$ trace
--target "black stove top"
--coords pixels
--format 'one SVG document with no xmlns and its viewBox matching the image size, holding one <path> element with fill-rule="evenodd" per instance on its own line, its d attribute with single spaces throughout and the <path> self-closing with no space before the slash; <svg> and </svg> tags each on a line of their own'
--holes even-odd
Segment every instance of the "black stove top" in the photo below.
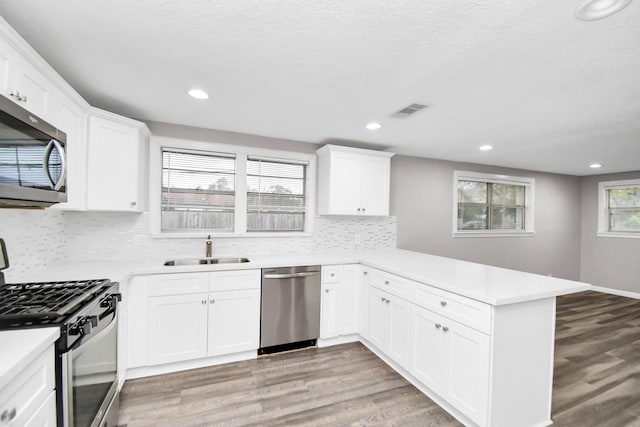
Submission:
<svg viewBox="0 0 640 427">
<path fill-rule="evenodd" d="M 40 282 L 16 284 L 7 284 L 0 287 L 0 329 L 16 327 L 56 325 L 63 322 L 83 307 L 97 298 L 109 288 L 111 281 L 107 279 L 70 281 L 56 282 Z"/>
</svg>

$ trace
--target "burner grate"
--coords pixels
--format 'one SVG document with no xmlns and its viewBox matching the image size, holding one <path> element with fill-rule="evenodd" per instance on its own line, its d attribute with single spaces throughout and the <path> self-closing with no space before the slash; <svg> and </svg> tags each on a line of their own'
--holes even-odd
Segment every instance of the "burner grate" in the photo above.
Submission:
<svg viewBox="0 0 640 427">
<path fill-rule="evenodd" d="M 14 284 L 8 284 L 0 287 L 0 322 L 12 323 L 17 321 L 24 322 L 45 322 L 49 320 L 53 320 L 72 313 L 89 301 L 93 299 L 96 294 L 100 293 L 104 286 L 111 282 L 107 279 L 91 280 L 56 282 L 49 282 Z"/>
</svg>

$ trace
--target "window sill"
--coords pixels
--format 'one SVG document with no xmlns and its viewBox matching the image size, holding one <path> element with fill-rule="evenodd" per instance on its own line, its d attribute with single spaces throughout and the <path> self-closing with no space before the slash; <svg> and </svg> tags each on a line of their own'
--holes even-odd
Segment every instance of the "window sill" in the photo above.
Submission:
<svg viewBox="0 0 640 427">
<path fill-rule="evenodd" d="M 237 233 L 230 232 L 226 233 L 212 233 L 205 231 L 200 231 L 196 232 L 155 233 L 150 234 L 153 239 L 205 239 L 210 235 L 212 240 L 214 239 L 229 238 L 272 238 L 295 237 L 310 237 L 314 234 L 311 232 L 267 232 L 261 233 L 257 232 Z"/>
<path fill-rule="evenodd" d="M 634 233 L 612 232 L 598 232 L 597 235 L 598 237 L 619 238 L 640 238 L 640 233 Z"/>
<path fill-rule="evenodd" d="M 460 237 L 465 238 L 475 238 L 482 237 L 480 238 L 495 237 L 532 237 L 535 235 L 535 231 L 488 231 L 485 230 L 481 231 L 453 231 L 453 237 L 456 238 Z"/>
</svg>

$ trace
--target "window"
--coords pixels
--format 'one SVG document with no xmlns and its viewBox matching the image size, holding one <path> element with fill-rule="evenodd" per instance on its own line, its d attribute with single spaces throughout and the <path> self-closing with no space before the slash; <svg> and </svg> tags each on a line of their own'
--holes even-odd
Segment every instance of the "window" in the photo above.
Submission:
<svg viewBox="0 0 640 427">
<path fill-rule="evenodd" d="M 308 154 L 152 136 L 150 143 L 150 219 L 152 234 L 163 238 L 205 237 L 209 234 L 228 237 L 294 235 L 308 235 L 312 232 L 314 204 L 315 155 Z"/>
<path fill-rule="evenodd" d="M 169 231 L 192 230 L 203 230 L 232 231 L 234 227 L 235 189 L 235 156 L 215 153 L 182 152 L 166 149 L 162 149 L 162 188 L 161 211 L 161 229 Z"/>
<path fill-rule="evenodd" d="M 534 180 L 529 178 L 454 171 L 454 222 L 453 233 L 455 237 L 472 236 L 500 236 L 529 235 L 533 234 L 533 212 Z"/>
<path fill-rule="evenodd" d="M 603 236 L 628 237 L 636 237 L 640 238 L 640 180 L 635 180 L 600 182 L 599 186 L 599 206 L 598 235 Z"/>
<path fill-rule="evenodd" d="M 306 164 L 300 164 L 256 158 L 249 158 L 247 162 L 247 231 L 303 231 L 305 216 L 305 196 Z"/>
</svg>

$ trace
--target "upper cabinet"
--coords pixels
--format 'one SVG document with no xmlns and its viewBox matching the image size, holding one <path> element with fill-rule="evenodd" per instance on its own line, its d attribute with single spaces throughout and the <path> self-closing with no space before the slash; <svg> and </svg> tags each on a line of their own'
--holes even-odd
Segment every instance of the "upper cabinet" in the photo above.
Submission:
<svg viewBox="0 0 640 427">
<path fill-rule="evenodd" d="M 385 216 L 389 215 L 390 159 L 394 153 L 384 152 L 331 145 L 326 145 L 317 151 L 318 157 L 318 214 L 323 215 L 346 215 Z"/>
<path fill-rule="evenodd" d="M 89 120 L 89 133 L 87 151 L 88 158 L 87 165 L 87 210 L 143 212 L 146 207 L 145 199 L 147 178 L 146 164 L 149 130 L 145 124 L 134 120 L 128 119 L 97 109 L 91 109 Z"/>
<path fill-rule="evenodd" d="M 27 110 L 45 120 L 49 120 L 49 106 L 52 96 L 54 86 L 49 79 L 48 79 L 26 60 L 5 41 L 0 39 L 0 88 L 3 95 L 15 102 Z"/>
</svg>

